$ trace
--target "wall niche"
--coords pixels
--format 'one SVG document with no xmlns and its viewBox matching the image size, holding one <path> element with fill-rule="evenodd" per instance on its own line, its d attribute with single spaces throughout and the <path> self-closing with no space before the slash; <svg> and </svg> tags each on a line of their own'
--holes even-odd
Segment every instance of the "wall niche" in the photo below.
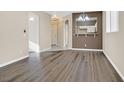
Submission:
<svg viewBox="0 0 124 93">
<path fill-rule="evenodd" d="M 99 12 L 88 12 L 74 13 L 72 14 L 73 22 L 72 39 L 72 44 L 73 42 L 72 46 L 73 48 L 94 49 L 102 49 L 102 12 L 98 11 Z M 84 16 L 87 16 L 87 18 L 83 19 Z"/>
</svg>

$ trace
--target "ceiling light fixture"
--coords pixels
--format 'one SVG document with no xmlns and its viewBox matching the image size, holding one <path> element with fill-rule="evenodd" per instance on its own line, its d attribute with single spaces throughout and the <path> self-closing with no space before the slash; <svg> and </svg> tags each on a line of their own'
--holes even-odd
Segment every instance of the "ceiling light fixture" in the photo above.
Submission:
<svg viewBox="0 0 124 93">
<path fill-rule="evenodd" d="M 85 21 L 89 20 L 89 18 L 87 14 L 83 12 L 82 15 L 81 13 L 77 20 L 78 21 Z"/>
<path fill-rule="evenodd" d="M 57 17 L 55 13 L 52 17 L 52 19 L 56 19 Z"/>
<path fill-rule="evenodd" d="M 58 19 L 57 14 L 56 16 L 56 12 L 55 10 L 54 15 L 52 15 L 51 19 L 55 21 Z"/>
<path fill-rule="evenodd" d="M 50 18 L 54 21 L 57 21 L 58 19 L 59 18 L 55 15 L 54 15 Z"/>
</svg>

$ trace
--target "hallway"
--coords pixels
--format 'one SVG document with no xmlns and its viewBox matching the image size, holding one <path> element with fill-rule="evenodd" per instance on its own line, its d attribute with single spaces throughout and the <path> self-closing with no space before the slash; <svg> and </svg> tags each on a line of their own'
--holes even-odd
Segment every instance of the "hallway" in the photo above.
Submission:
<svg viewBox="0 0 124 93">
<path fill-rule="evenodd" d="M 122 81 L 121 79 L 115 70 L 109 62 L 102 52 L 83 51 L 71 50 L 67 50 L 63 51 L 52 51 L 40 53 L 40 55 L 34 53 L 30 53 L 30 57 L 26 59 L 20 61 L 4 67 L 2 68 L 0 68 L 0 81 L 4 81 L 25 82 L 66 82 L 107 82 L 112 82 L 112 81 L 116 82 L 120 82 Z"/>
</svg>

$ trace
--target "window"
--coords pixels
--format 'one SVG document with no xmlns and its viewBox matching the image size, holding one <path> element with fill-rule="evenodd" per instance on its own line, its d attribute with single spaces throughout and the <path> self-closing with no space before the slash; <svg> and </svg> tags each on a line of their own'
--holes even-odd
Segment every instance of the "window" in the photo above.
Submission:
<svg viewBox="0 0 124 93">
<path fill-rule="evenodd" d="M 106 32 L 109 32 L 107 33 L 112 32 L 118 32 L 119 30 L 119 12 L 115 11 L 111 11 L 113 12 L 106 12 Z"/>
</svg>

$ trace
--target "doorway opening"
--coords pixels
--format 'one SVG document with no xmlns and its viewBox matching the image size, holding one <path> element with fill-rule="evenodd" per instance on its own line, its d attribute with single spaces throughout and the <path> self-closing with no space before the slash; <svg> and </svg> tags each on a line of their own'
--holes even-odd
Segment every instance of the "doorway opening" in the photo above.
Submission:
<svg viewBox="0 0 124 93">
<path fill-rule="evenodd" d="M 69 46 L 69 20 L 65 20 L 64 26 L 65 24 L 64 29 L 64 48 L 68 48 Z"/>
<path fill-rule="evenodd" d="M 29 22 L 28 20 L 29 24 L 29 34 L 28 39 L 29 41 L 28 40 L 29 46 L 29 52 L 40 52 L 40 48 L 39 37 L 39 16 L 33 13 L 29 13 Z"/>
</svg>

